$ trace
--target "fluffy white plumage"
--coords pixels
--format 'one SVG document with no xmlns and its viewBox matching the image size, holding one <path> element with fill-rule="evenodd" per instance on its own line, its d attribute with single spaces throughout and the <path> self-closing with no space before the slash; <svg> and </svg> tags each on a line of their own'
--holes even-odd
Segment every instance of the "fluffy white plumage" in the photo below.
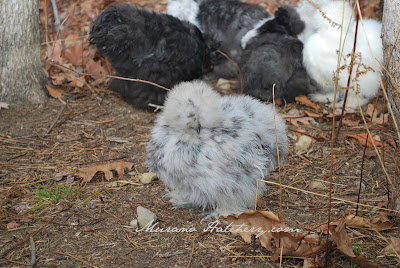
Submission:
<svg viewBox="0 0 400 268">
<path fill-rule="evenodd" d="M 167 194 L 174 206 L 213 211 L 214 215 L 226 215 L 239 213 L 251 209 L 254 205 L 257 181 L 268 175 L 278 164 L 273 107 L 248 96 L 228 96 L 222 97 L 212 90 L 210 86 L 201 81 L 179 83 L 169 94 L 165 103 L 165 108 L 159 116 L 151 133 L 151 139 L 148 145 L 147 163 L 171 191 Z M 280 116 L 276 114 L 275 119 L 281 163 L 283 163 L 287 150 L 288 142 L 285 125 Z M 266 185 L 259 183 L 259 196 L 262 196 Z"/>
<path fill-rule="evenodd" d="M 317 8 L 313 5 L 315 5 L 319 7 L 323 6 L 333 0 L 310 0 L 310 2 L 307 0 L 303 0 L 303 1 L 299 3 L 296 9 L 300 16 L 302 20 L 305 24 L 305 28 L 302 33 L 298 35 L 298 38 L 304 43 L 311 35 L 317 31 L 317 25 L 313 23 L 313 19 L 315 15 L 319 12 Z"/>
<path fill-rule="evenodd" d="M 341 32 L 343 28 L 342 43 L 341 44 L 342 50 L 340 66 L 342 67 L 339 74 L 338 89 L 344 89 L 347 85 L 352 49 L 353 51 L 354 37 L 356 24 L 351 6 L 347 2 L 337 1 L 333 1 L 322 6 L 322 11 L 336 24 L 341 25 L 343 16 L 343 27 L 332 24 L 318 12 L 314 14 L 313 23 L 317 28 L 316 32 L 309 37 L 305 42 L 303 52 L 303 60 L 304 66 L 310 76 L 317 84 L 320 92 L 310 95 L 314 101 L 332 104 L 334 99 L 334 83 L 333 79 L 334 73 L 337 69 L 338 56 L 337 52 L 339 48 Z M 380 37 L 381 29 L 381 23 L 370 19 L 359 21 L 356 49 L 356 58 L 352 73 L 349 93 L 346 106 L 352 108 L 358 108 L 358 103 L 356 97 L 356 90 L 359 90 L 358 98 L 361 105 L 365 105 L 372 97 L 376 96 L 379 87 L 382 68 L 379 62 L 383 64 L 383 52 L 382 41 Z M 345 92 L 344 90 L 339 90 L 338 95 L 336 100 L 338 105 L 342 105 Z M 361 74 L 357 78 L 357 72 Z"/>
<path fill-rule="evenodd" d="M 195 25 L 200 29 L 200 27 L 199 23 L 197 19 L 197 15 L 199 11 L 199 6 L 197 2 L 193 0 L 168 0 L 167 10 L 167 14 L 171 15 L 181 20 L 190 22 L 191 23 Z"/>
</svg>

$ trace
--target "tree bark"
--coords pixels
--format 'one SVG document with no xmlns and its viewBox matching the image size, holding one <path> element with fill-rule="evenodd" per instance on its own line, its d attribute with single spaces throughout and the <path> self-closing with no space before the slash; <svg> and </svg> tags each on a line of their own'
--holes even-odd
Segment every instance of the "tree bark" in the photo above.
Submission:
<svg viewBox="0 0 400 268">
<path fill-rule="evenodd" d="M 41 103 L 47 98 L 44 89 L 45 76 L 40 56 L 39 10 L 38 4 L 39 0 L 0 0 L 0 101 L 15 103 L 18 102 L 27 102 L 35 104 Z"/>
<path fill-rule="evenodd" d="M 399 31 L 400 23 L 400 0 L 385 0 L 384 4 L 383 13 L 383 27 L 382 31 L 383 37 L 383 41 L 385 60 L 387 61 L 390 57 L 390 61 L 388 67 L 387 82 L 388 80 L 388 94 L 390 102 L 396 118 L 397 124 L 400 128 L 400 90 L 399 86 L 400 78 L 400 40 L 396 40 L 397 32 Z M 393 54 L 391 52 L 393 48 Z"/>
</svg>

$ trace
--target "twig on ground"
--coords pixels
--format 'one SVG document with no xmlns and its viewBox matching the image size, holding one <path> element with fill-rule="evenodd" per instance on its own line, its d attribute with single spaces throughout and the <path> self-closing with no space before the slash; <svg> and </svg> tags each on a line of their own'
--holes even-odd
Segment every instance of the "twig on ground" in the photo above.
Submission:
<svg viewBox="0 0 400 268">
<path fill-rule="evenodd" d="M 326 195 L 314 192 L 313 192 L 299 188 L 290 186 L 288 185 L 283 185 L 282 183 L 282 187 L 306 193 L 311 194 L 318 196 L 328 198 L 332 198 L 330 199 L 349 203 L 355 205 L 359 204 L 359 206 L 361 206 L 389 212 L 400 214 L 400 211 L 391 209 L 383 208 L 376 206 L 369 205 L 355 202 L 353 201 L 335 197 L 329 196 L 331 195 Z M 272 181 L 262 180 L 260 180 L 260 181 L 273 185 L 279 186 L 281 184 Z"/>
<path fill-rule="evenodd" d="M 53 123 L 47 131 L 46 134 L 50 134 L 50 133 L 54 127 L 56 123 L 57 123 L 61 116 L 61 115 L 65 109 L 68 104 L 69 100 L 67 100 L 63 107 L 60 110 L 58 114 L 56 119 L 55 119 Z"/>
<path fill-rule="evenodd" d="M 68 70 L 73 72 L 79 75 L 98 76 L 108 78 L 118 79 L 123 80 L 135 82 L 138 82 L 152 85 L 167 91 L 171 91 L 171 90 L 167 88 L 152 82 L 140 79 L 128 78 L 110 75 L 102 74 L 98 74 L 82 73 L 65 66 L 62 65 L 58 63 L 53 60 L 51 60 L 51 64 Z"/>
<path fill-rule="evenodd" d="M 51 2 L 53 10 L 55 20 L 55 24 L 57 35 L 57 37 L 60 41 L 61 37 L 60 30 L 61 21 L 60 19 L 57 5 L 56 0 L 51 0 Z"/>
<path fill-rule="evenodd" d="M 385 162 L 385 138 L 384 133 L 385 125 L 385 116 L 382 116 L 381 134 L 382 138 L 382 143 L 383 141 L 382 148 L 382 152 L 383 162 Z M 387 199 L 389 202 L 390 198 L 389 182 L 386 178 L 387 195 Z M 387 105 L 386 104 L 386 99 L 384 99 L 384 103 L 383 106 Z M 395 165 L 397 164 L 395 160 Z M 366 142 L 368 139 L 367 137 Z M 396 181 L 395 184 L 396 186 Z M 372 121 L 372 118 L 371 119 Z M 395 179 L 394 180 L 395 182 Z"/>
<path fill-rule="evenodd" d="M 68 253 L 65 253 L 56 251 L 53 253 L 57 254 L 70 257 L 76 260 L 81 262 L 86 265 L 93 268 L 97 268 L 97 266 L 92 265 L 80 258 Z"/>
<path fill-rule="evenodd" d="M 21 136 L 13 137 L 11 138 L 15 140 L 19 139 L 34 138 L 39 137 L 43 138 L 41 137 L 51 136 L 55 134 L 32 134 L 34 135 L 29 135 Z M 16 141 L 14 142 L 18 142 L 20 141 Z"/>
<path fill-rule="evenodd" d="M 240 68 L 233 60 L 229 58 L 226 54 L 219 50 L 216 51 L 228 59 L 235 67 L 238 71 L 240 76 L 241 88 L 241 93 L 239 94 L 243 94 L 244 92 L 244 81 L 243 74 Z"/>
<path fill-rule="evenodd" d="M 159 257 L 164 258 L 168 258 L 179 255 L 185 254 L 185 252 L 183 251 L 179 251 L 177 252 L 169 253 L 158 255 Z"/>
<path fill-rule="evenodd" d="M 4 257 L 9 254 L 12 250 L 14 250 L 29 240 L 30 240 L 30 238 L 34 236 L 53 222 L 60 213 L 66 209 L 66 207 L 64 207 L 58 211 L 54 216 L 52 219 L 42 226 L 37 230 L 18 243 L 9 249 L 4 252 L 0 256 L 0 258 Z"/>
<path fill-rule="evenodd" d="M 27 267 L 29 268 L 33 268 L 35 266 L 36 260 L 36 248 L 35 243 L 33 237 L 30 237 L 31 251 L 31 261 L 29 266 Z"/>
<path fill-rule="evenodd" d="M 91 92 L 96 98 L 97 101 L 100 102 L 102 101 L 102 99 L 96 92 L 93 87 L 90 86 L 86 81 L 79 78 L 80 77 L 75 77 L 75 79 L 76 79 L 85 85 Z"/>
<path fill-rule="evenodd" d="M 211 268 L 212 266 L 212 257 L 211 255 L 208 262 L 208 266 L 206 267 Z"/>
<path fill-rule="evenodd" d="M 195 241 L 193 238 L 193 242 L 192 249 L 189 261 L 186 267 L 187 268 L 189 268 L 191 264 L 193 257 L 195 246 Z"/>
<path fill-rule="evenodd" d="M 361 167 L 360 177 L 358 191 L 357 199 L 357 203 L 359 203 L 360 199 L 362 185 L 363 177 L 363 172 L 365 159 L 366 153 L 367 143 L 368 145 L 369 134 L 367 134 L 367 135 L 364 146 L 363 154 L 362 158 Z M 357 204 L 356 208 L 355 215 L 358 216 L 358 211 L 359 205 Z"/>
</svg>

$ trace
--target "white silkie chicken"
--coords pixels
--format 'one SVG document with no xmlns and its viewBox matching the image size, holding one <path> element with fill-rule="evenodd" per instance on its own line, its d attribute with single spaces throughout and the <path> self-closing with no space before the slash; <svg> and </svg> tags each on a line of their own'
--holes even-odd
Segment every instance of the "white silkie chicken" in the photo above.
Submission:
<svg viewBox="0 0 400 268">
<path fill-rule="evenodd" d="M 317 31 L 317 25 L 314 24 L 313 19 L 315 15 L 316 14 L 320 11 L 316 8 L 318 7 L 319 8 L 324 5 L 332 1 L 333 0 L 302 0 L 298 5 L 296 9 L 296 10 L 300 16 L 301 20 L 305 23 L 305 27 L 303 31 L 297 36 L 299 40 L 300 40 L 304 43 L 311 35 Z"/>
<path fill-rule="evenodd" d="M 341 48 L 339 71 L 338 89 L 336 101 L 338 106 L 342 105 L 345 93 L 342 89 L 346 89 L 350 67 L 351 55 L 353 49 L 356 23 L 352 9 L 348 2 L 334 1 L 326 4 L 321 7 L 322 11 L 330 21 L 322 16 L 320 12 L 314 13 L 313 22 L 317 27 L 316 32 L 309 37 L 305 42 L 303 52 L 303 63 L 309 75 L 316 83 L 319 89 L 317 93 L 310 95 L 311 99 L 318 102 L 326 103 L 328 102 L 332 104 L 334 100 L 334 77 L 335 73 L 338 68 L 338 56 L 339 44 Z M 380 78 L 382 70 L 381 64 L 383 63 L 383 50 L 382 41 L 380 37 L 382 23 L 369 19 L 359 21 L 356 49 L 356 54 L 346 106 L 352 108 L 357 108 L 359 103 L 361 106 L 367 104 L 370 99 L 376 96 L 380 83 Z M 356 96 L 356 91 L 358 95 L 358 103 Z M 340 44 L 342 32 L 342 41 Z M 343 21 L 343 27 L 341 27 Z"/>
<path fill-rule="evenodd" d="M 285 124 L 279 115 L 275 115 L 275 124 L 273 106 L 265 104 L 249 96 L 228 96 L 222 97 L 203 81 L 194 81 L 180 83 L 168 94 L 163 112 L 159 116 L 151 133 L 151 139 L 147 147 L 147 162 L 150 167 L 166 185 L 171 190 L 168 194 L 173 205 L 179 208 L 201 209 L 206 211 L 210 211 L 212 216 L 223 216 L 240 213 L 252 209 L 254 205 L 258 178 L 262 179 L 277 167 L 278 163 L 277 145 L 279 149 L 279 154 L 282 164 L 287 152 L 288 144 Z M 265 183 L 259 183 L 259 197 L 265 191 Z"/>
</svg>

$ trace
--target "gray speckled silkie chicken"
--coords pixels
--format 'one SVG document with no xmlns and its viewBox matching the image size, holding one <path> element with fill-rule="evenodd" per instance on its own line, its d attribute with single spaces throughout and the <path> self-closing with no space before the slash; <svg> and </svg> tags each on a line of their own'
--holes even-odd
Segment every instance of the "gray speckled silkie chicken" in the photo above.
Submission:
<svg viewBox="0 0 400 268">
<path fill-rule="evenodd" d="M 222 97 L 214 91 L 204 81 L 181 82 L 168 94 L 163 112 L 159 116 L 151 133 L 151 139 L 147 148 L 147 162 L 150 167 L 166 185 L 170 190 L 168 195 L 174 206 L 212 211 L 213 216 L 236 214 L 253 208 L 255 199 L 257 180 L 262 179 L 275 169 L 278 163 L 275 133 L 273 106 L 265 104 L 249 96 L 228 96 Z M 276 115 L 276 127 L 280 157 L 283 161 L 287 152 L 288 142 L 285 125 L 280 116 Z M 259 196 L 262 196 L 266 185 L 259 183 Z"/>
</svg>

